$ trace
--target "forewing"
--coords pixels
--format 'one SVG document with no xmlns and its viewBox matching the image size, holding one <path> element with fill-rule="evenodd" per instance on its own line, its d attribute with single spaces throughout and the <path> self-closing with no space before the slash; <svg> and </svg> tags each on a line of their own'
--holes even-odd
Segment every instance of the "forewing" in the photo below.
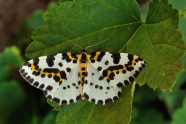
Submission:
<svg viewBox="0 0 186 124">
<path fill-rule="evenodd" d="M 37 58 L 31 60 L 24 64 L 19 70 L 24 79 L 29 82 L 29 83 L 35 87 L 45 91 L 45 95 L 47 92 L 47 98 L 56 102 L 61 105 L 62 100 L 67 100 L 67 102 L 63 104 L 69 104 L 71 99 L 75 100 L 77 99 L 73 99 L 81 94 L 80 85 L 78 85 L 78 77 L 79 61 L 78 63 L 76 54 L 70 53 L 61 53 L 54 55 L 44 56 Z M 76 89 L 75 85 L 73 88 L 72 86 L 73 82 L 78 88 Z M 70 93 L 72 90 L 75 90 L 74 92 Z M 71 75 L 75 77 L 72 79 Z M 64 89 L 65 86 L 68 89 Z M 69 84 L 70 88 L 67 87 Z M 69 98 L 68 100 L 67 97 L 69 97 Z"/>
<path fill-rule="evenodd" d="M 99 72 L 106 81 L 111 85 L 115 87 L 122 87 L 134 81 L 142 70 L 146 65 L 145 61 L 139 57 L 135 55 L 124 53 L 119 53 L 101 52 L 97 52 L 90 54 L 91 62 L 90 62 Z"/>
</svg>

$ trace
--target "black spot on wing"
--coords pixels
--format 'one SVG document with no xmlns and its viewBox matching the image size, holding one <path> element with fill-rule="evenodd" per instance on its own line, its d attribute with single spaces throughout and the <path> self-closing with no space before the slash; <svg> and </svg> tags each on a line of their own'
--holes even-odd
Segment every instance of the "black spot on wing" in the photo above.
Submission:
<svg viewBox="0 0 186 124">
<path fill-rule="evenodd" d="M 66 100 L 62 100 L 61 104 L 63 105 L 67 105 L 67 101 Z"/>
<path fill-rule="evenodd" d="M 28 73 L 24 72 L 26 73 L 23 73 L 23 75 L 25 78 Z"/>
<path fill-rule="evenodd" d="M 118 95 L 119 98 L 121 96 L 121 92 L 119 90 Z"/>
<path fill-rule="evenodd" d="M 123 87 L 123 83 L 119 82 L 117 85 L 117 87 Z"/>
<path fill-rule="evenodd" d="M 41 74 L 41 77 L 44 78 L 45 76 L 45 74 Z"/>
<path fill-rule="evenodd" d="M 40 74 L 40 72 L 39 71 L 35 73 L 35 76 L 39 76 Z"/>
<path fill-rule="evenodd" d="M 89 95 L 85 93 L 84 92 L 84 97 L 88 100 L 89 99 Z"/>
<path fill-rule="evenodd" d="M 124 80 L 124 84 L 127 85 L 129 84 L 129 81 L 128 80 Z"/>
<path fill-rule="evenodd" d="M 115 95 L 113 98 L 114 101 L 118 99 L 117 95 L 116 97 Z"/>
<path fill-rule="evenodd" d="M 81 99 L 81 94 L 79 94 L 76 98 L 77 101 Z"/>
<path fill-rule="evenodd" d="M 103 70 L 102 69 L 102 67 L 100 66 L 96 69 L 99 71 Z"/>
<path fill-rule="evenodd" d="M 95 99 L 94 98 L 90 100 L 92 101 L 90 102 L 95 103 Z"/>
<path fill-rule="evenodd" d="M 60 103 L 60 99 L 59 99 L 55 97 L 51 100 L 59 104 Z"/>
<path fill-rule="evenodd" d="M 100 81 L 104 79 L 103 75 L 102 77 L 101 75 L 99 78 Z"/>
<path fill-rule="evenodd" d="M 112 100 L 113 99 L 109 98 L 105 100 L 105 104 L 112 102 Z"/>
<path fill-rule="evenodd" d="M 136 79 L 137 77 L 138 76 L 140 72 L 136 70 L 134 76 Z"/>
<path fill-rule="evenodd" d="M 49 73 L 48 78 L 51 78 L 53 76 L 50 74 Z"/>
<path fill-rule="evenodd" d="M 53 87 L 49 85 L 49 86 L 46 87 L 47 92 L 48 91 L 50 91 L 54 88 Z"/>
<path fill-rule="evenodd" d="M 135 55 L 129 54 L 128 53 L 128 58 L 131 62 L 133 60 L 134 56 Z"/>
<path fill-rule="evenodd" d="M 98 55 L 97 61 L 100 62 L 105 54 L 105 52 L 100 52 L 100 55 Z"/>
<path fill-rule="evenodd" d="M 109 78 L 110 80 L 114 80 L 115 75 L 112 71 L 112 73 L 110 73 Z"/>
<path fill-rule="evenodd" d="M 67 72 L 70 72 L 71 70 L 71 68 L 66 68 Z"/>
<path fill-rule="evenodd" d="M 123 65 L 118 65 L 114 66 L 110 66 L 107 70 L 111 70 L 110 71 L 116 70 L 123 69 Z"/>
<path fill-rule="evenodd" d="M 108 65 L 109 61 L 105 61 L 105 65 Z"/>
<path fill-rule="evenodd" d="M 94 52 L 89 55 L 91 55 L 90 60 L 94 58 L 96 54 L 96 52 Z"/>
<path fill-rule="evenodd" d="M 66 60 L 67 63 L 71 62 L 71 60 L 67 54 L 68 53 L 62 53 L 62 60 Z"/>
<path fill-rule="evenodd" d="M 92 58 L 91 63 L 95 63 L 95 60 L 93 59 Z"/>
<path fill-rule="evenodd" d="M 60 74 L 61 78 L 66 79 L 67 77 L 66 78 L 66 73 L 64 71 L 60 71 Z"/>
<path fill-rule="evenodd" d="M 20 72 L 22 75 L 25 71 L 25 69 L 22 69 Z"/>
<path fill-rule="evenodd" d="M 120 53 L 112 53 L 111 57 L 113 58 L 113 62 L 114 64 L 118 64 L 119 63 L 121 58 Z"/>
<path fill-rule="evenodd" d="M 61 68 L 63 65 L 60 61 L 58 64 Z"/>
<path fill-rule="evenodd" d="M 70 98 L 69 103 L 74 103 L 74 101 L 75 100 L 71 99 Z"/>
<path fill-rule="evenodd" d="M 50 67 L 52 67 L 54 64 L 55 57 L 54 56 L 56 55 L 48 55 L 46 61 L 47 65 Z"/>
<path fill-rule="evenodd" d="M 39 85 L 39 81 L 38 83 L 37 81 L 33 83 L 33 86 L 37 87 Z"/>
<path fill-rule="evenodd" d="M 49 95 L 46 97 L 50 100 L 52 100 L 52 96 L 50 95 Z"/>
<path fill-rule="evenodd" d="M 48 94 L 47 91 L 44 91 L 44 94 L 47 95 Z"/>
<path fill-rule="evenodd" d="M 135 81 L 134 80 L 134 79 L 131 75 L 129 78 L 130 83 L 131 82 Z"/>
<path fill-rule="evenodd" d="M 102 73 L 103 78 L 104 77 L 107 77 L 108 73 L 107 69 L 106 71 L 105 69 Z"/>
<path fill-rule="evenodd" d="M 28 76 L 26 77 L 27 81 L 32 77 Z"/>
<path fill-rule="evenodd" d="M 44 71 L 42 72 L 48 73 L 52 73 L 57 74 L 59 71 L 59 69 L 55 68 L 46 68 L 42 70 Z"/>
<path fill-rule="evenodd" d="M 55 75 L 54 75 L 53 79 L 57 82 L 59 82 L 60 78 L 59 76 Z"/>
<path fill-rule="evenodd" d="M 32 79 L 31 77 L 28 81 L 30 81 L 28 82 L 32 84 L 34 81 L 33 77 Z"/>
<path fill-rule="evenodd" d="M 39 58 L 35 58 L 34 60 L 33 58 L 33 64 L 34 66 L 38 66 L 39 62 Z"/>
<path fill-rule="evenodd" d="M 42 84 L 39 86 L 39 89 L 43 89 L 45 86 L 46 85 Z"/>
<path fill-rule="evenodd" d="M 97 100 L 99 101 L 96 103 L 101 104 L 103 105 L 103 100 Z"/>
</svg>

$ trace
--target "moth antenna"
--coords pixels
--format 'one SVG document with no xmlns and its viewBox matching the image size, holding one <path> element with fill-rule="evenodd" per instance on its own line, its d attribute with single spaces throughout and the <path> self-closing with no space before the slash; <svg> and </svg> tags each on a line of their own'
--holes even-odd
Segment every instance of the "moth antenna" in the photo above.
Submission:
<svg viewBox="0 0 186 124">
<path fill-rule="evenodd" d="M 65 37 L 66 36 L 60 35 L 62 36 L 69 41 L 75 45 L 76 45 L 82 49 L 83 49 L 81 46 L 71 41 Z"/>
<path fill-rule="evenodd" d="M 109 40 L 110 39 L 107 39 L 103 40 L 103 41 L 93 45 L 86 47 L 85 50 L 90 47 L 92 47 L 102 43 L 105 41 Z"/>
</svg>

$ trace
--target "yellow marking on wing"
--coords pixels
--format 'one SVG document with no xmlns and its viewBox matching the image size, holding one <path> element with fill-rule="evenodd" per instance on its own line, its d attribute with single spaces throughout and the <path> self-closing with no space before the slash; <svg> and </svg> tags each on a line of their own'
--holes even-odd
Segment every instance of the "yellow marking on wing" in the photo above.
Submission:
<svg viewBox="0 0 186 124">
<path fill-rule="evenodd" d="M 97 60 L 99 55 L 100 55 L 101 52 L 96 52 L 96 56 L 95 54 L 94 58 L 91 58 Z M 89 55 L 90 57 L 92 56 L 90 55 Z"/>
<path fill-rule="evenodd" d="M 69 58 L 69 59 L 73 60 L 77 60 L 76 59 L 72 57 L 71 53 L 68 52 L 67 55 Z"/>
<path fill-rule="evenodd" d="M 42 71 L 44 70 L 38 71 L 40 70 L 35 69 L 35 67 L 33 63 L 31 63 L 31 69 L 34 73 L 35 70 L 36 74 L 38 72 L 40 72 L 40 75 L 45 74 L 45 76 L 49 76 L 47 75 L 51 74 L 53 78 L 55 75 L 59 77 L 60 79 L 61 80 L 58 80 L 63 82 L 64 80 L 65 79 L 61 78 L 60 73 L 60 69 L 59 72 L 55 74 L 56 73 L 50 72 L 52 73 L 44 72 Z"/>
<path fill-rule="evenodd" d="M 124 65 L 123 68 L 118 70 L 114 70 L 112 71 L 108 70 L 108 72 L 106 73 L 108 73 L 107 77 L 105 77 L 106 80 L 109 79 L 109 75 L 113 72 L 115 75 L 116 73 L 117 72 L 122 73 L 124 71 L 122 70 L 127 70 L 127 66 L 126 68 Z M 129 67 L 134 67 L 136 62 L 134 61 L 139 58 L 137 57 L 136 57 L 132 60 L 132 64 L 128 66 Z"/>
</svg>

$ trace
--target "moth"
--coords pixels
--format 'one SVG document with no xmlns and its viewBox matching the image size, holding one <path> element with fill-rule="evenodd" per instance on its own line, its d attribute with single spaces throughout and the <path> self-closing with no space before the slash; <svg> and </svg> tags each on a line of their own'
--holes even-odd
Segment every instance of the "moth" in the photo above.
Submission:
<svg viewBox="0 0 186 124">
<path fill-rule="evenodd" d="M 121 95 L 122 87 L 127 85 L 134 81 L 146 65 L 146 62 L 138 56 L 126 53 L 97 52 L 95 52 L 88 54 L 86 50 L 88 47 L 86 49 L 82 50 L 80 54 L 67 52 L 68 53 L 60 53 L 52 55 L 43 56 L 30 60 L 23 65 L 19 70 L 22 76 L 28 83 L 37 88 L 44 91 L 45 96 L 50 100 L 56 102 L 60 105 L 65 105 L 69 104 L 74 103 L 81 99 L 86 99 L 90 102 L 103 105 L 108 103 L 113 102 L 118 99 Z M 101 43 L 105 41 L 104 39 Z"/>
</svg>

